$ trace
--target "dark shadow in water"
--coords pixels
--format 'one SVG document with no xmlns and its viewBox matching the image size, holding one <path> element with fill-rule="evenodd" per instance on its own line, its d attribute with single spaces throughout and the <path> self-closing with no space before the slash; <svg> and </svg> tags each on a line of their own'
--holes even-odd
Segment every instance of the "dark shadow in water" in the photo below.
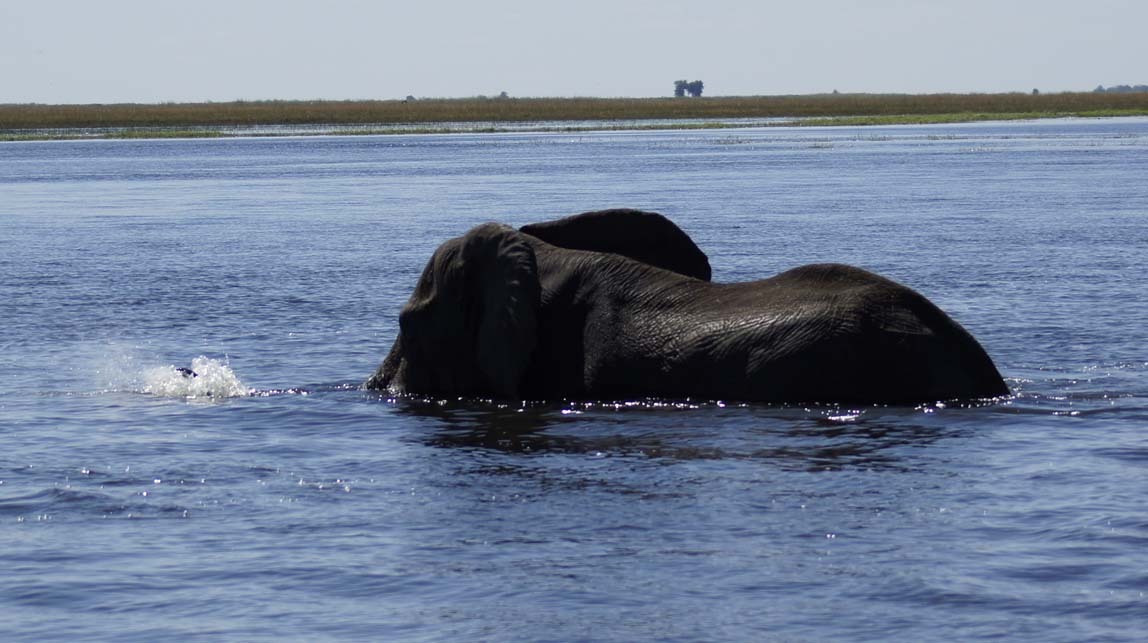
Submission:
<svg viewBox="0 0 1148 643">
<path fill-rule="evenodd" d="M 904 408 L 880 408 L 844 410 L 831 407 L 808 408 L 749 405 L 690 404 L 658 401 L 617 404 L 537 404 L 511 407 L 488 402 L 400 399 L 393 402 L 398 413 L 434 421 L 433 430 L 419 440 L 436 447 L 492 450 L 509 454 L 586 454 L 671 461 L 745 459 L 768 461 L 788 469 L 831 470 L 846 468 L 893 469 L 909 467 L 904 461 L 910 447 L 917 448 L 944 439 L 968 435 L 972 430 L 967 414 L 985 413 L 985 409 L 927 410 Z M 965 421 L 949 422 L 949 418 L 965 417 Z"/>
<path fill-rule="evenodd" d="M 946 439 L 969 435 L 969 430 L 938 423 L 930 425 L 908 421 L 895 421 L 885 417 L 869 420 L 858 420 L 845 426 L 820 422 L 813 426 L 806 424 L 789 427 L 775 426 L 758 431 L 762 442 L 781 442 L 779 446 L 769 446 L 754 450 L 748 457 L 755 459 L 780 462 L 791 468 L 821 471 L 848 469 L 870 469 L 874 470 L 911 469 L 906 457 L 910 451 Z"/>
<path fill-rule="evenodd" d="M 544 434 L 547 429 L 572 422 L 573 418 L 564 417 L 560 405 L 531 405 L 515 407 L 489 402 L 462 400 L 452 401 L 406 398 L 394 399 L 395 410 L 405 415 L 433 420 L 439 425 L 426 439 L 430 445 L 449 447 L 486 448 L 509 452 L 560 451 L 563 440 Z"/>
</svg>

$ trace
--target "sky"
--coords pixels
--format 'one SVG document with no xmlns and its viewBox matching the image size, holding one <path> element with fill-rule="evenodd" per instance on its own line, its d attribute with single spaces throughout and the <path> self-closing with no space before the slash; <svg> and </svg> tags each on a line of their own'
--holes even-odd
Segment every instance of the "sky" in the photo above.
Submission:
<svg viewBox="0 0 1148 643">
<path fill-rule="evenodd" d="M 631 0 L 453 0 L 243 0 L 180 2 L 165 0 L 0 0 L 0 103 L 147 103 L 285 99 L 385 99 L 509 94 L 513 97 L 603 96 L 647 97 L 672 95 L 674 80 L 703 80 L 707 96 L 799 94 L 827 92 L 963 93 L 1088 91 L 1099 85 L 1148 84 L 1148 3 L 1143 0 Z"/>
</svg>

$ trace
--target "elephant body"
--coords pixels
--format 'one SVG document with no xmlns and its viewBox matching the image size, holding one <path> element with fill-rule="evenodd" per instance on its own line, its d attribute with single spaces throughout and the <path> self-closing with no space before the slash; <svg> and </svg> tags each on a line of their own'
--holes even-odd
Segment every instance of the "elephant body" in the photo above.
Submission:
<svg viewBox="0 0 1148 643">
<path fill-rule="evenodd" d="M 391 352 L 365 386 L 400 393 L 516 399 L 628 399 L 650 397 L 766 402 L 911 403 L 1004 396 L 1009 391 L 988 355 L 971 335 L 918 292 L 862 269 L 838 264 L 809 265 L 760 281 L 723 284 L 709 282 L 709 262 L 683 232 L 662 216 L 632 211 L 607 211 L 516 229 L 487 223 L 438 248 L 400 316 L 400 332 Z M 593 226 L 594 235 L 585 236 L 582 226 Z M 676 239 L 652 245 L 646 239 Z M 610 234 L 611 226 L 626 233 Z"/>
</svg>

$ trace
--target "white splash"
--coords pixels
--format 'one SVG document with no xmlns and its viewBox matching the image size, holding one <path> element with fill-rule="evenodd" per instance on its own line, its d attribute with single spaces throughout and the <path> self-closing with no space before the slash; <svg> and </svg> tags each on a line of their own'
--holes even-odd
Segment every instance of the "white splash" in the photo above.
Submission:
<svg viewBox="0 0 1148 643">
<path fill-rule="evenodd" d="M 172 365 L 147 369 L 143 374 L 143 385 L 142 392 L 158 396 L 192 399 L 217 399 L 248 396 L 252 394 L 252 390 L 246 387 L 228 365 L 222 361 L 201 356 L 192 360 L 189 372 Z"/>
</svg>

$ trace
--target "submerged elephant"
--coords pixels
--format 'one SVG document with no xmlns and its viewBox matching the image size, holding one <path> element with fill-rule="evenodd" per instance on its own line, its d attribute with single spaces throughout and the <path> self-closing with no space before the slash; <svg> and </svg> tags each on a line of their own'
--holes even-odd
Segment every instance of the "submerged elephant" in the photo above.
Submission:
<svg viewBox="0 0 1148 643">
<path fill-rule="evenodd" d="M 860 268 L 836 264 L 807 265 L 761 281 L 723 284 L 710 282 L 709 261 L 684 232 L 660 214 L 609 209 L 516 229 L 495 223 L 484 224 L 442 244 L 430 259 L 400 317 L 400 331 L 390 352 L 365 387 L 410 394 L 508 399 L 623 399 L 659 397 L 768 402 L 911 403 L 989 398 L 1008 395 L 1008 389 L 988 355 L 970 334 L 918 292 Z"/>
</svg>

